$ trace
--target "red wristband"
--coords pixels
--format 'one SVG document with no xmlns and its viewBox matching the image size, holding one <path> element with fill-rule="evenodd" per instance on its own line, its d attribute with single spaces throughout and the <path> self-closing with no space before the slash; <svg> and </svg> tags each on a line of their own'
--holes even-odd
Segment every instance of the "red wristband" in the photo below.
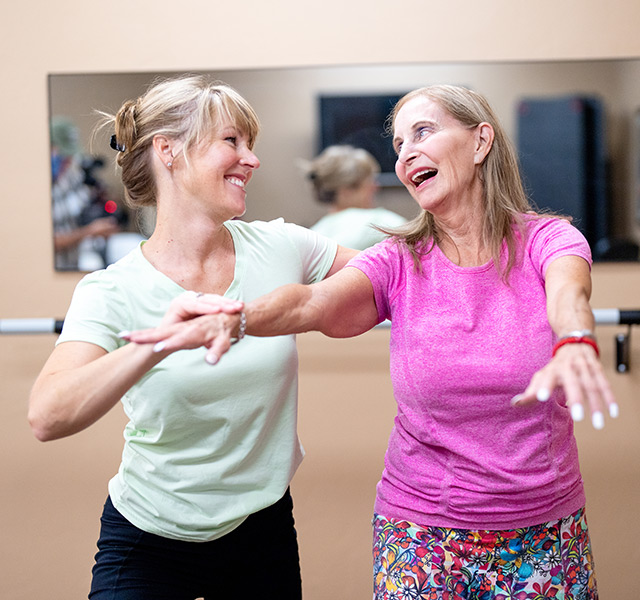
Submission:
<svg viewBox="0 0 640 600">
<path fill-rule="evenodd" d="M 599 348 L 597 343 L 594 339 L 590 337 L 580 336 L 570 336 L 559 340 L 553 347 L 552 356 L 555 356 L 557 352 L 560 348 L 566 344 L 577 343 L 585 343 L 591 346 L 595 351 L 597 356 L 600 356 Z"/>
</svg>

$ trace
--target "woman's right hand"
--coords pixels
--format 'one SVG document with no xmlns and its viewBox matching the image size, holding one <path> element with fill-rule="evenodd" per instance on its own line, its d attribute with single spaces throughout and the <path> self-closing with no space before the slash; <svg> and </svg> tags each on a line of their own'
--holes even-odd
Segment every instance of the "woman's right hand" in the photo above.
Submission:
<svg viewBox="0 0 640 600">
<path fill-rule="evenodd" d="M 67 436 L 84 429 L 106 414 L 140 378 L 172 351 L 183 348 L 208 347 L 207 360 L 213 364 L 231 346 L 231 334 L 238 331 L 243 303 L 211 294 L 199 294 L 188 292 L 183 294 L 172 303 L 158 328 L 132 334 L 122 333 L 121 337 L 133 341 L 144 340 L 155 343 L 155 347 L 133 344 L 126 345 L 110 352 L 92 343 L 76 341 L 69 341 L 56 346 L 33 386 L 29 401 L 28 419 L 37 438 L 43 441 Z M 165 340 L 164 347 L 156 343 Z"/>
<path fill-rule="evenodd" d="M 231 332 L 239 322 L 239 316 L 244 306 L 243 301 L 233 300 L 220 295 L 187 291 L 175 298 L 158 326 L 143 330 L 119 332 L 122 339 L 138 344 L 154 344 L 154 352 L 166 355 L 182 349 L 192 349 L 204 346 L 209 350 L 205 358 L 210 364 L 215 364 L 231 345 Z M 233 314 L 238 315 L 237 320 L 226 318 Z M 212 317 L 204 320 L 205 316 Z"/>
</svg>

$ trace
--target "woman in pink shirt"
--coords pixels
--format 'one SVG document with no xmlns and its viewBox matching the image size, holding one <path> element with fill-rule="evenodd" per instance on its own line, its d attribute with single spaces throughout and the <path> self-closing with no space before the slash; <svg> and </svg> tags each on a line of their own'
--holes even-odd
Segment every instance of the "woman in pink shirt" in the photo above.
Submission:
<svg viewBox="0 0 640 600">
<path fill-rule="evenodd" d="M 398 409 L 377 492 L 374 520 L 374 598 L 378 600 L 407 599 L 598 598 L 584 507 L 585 499 L 572 422 L 584 418 L 585 406 L 596 429 L 604 425 L 604 411 L 615 417 L 618 409 L 600 363 L 589 299 L 591 290 L 589 246 L 583 236 L 565 219 L 532 213 L 522 186 L 514 151 L 485 98 L 469 90 L 452 86 L 434 86 L 413 91 L 401 99 L 391 115 L 391 131 L 397 156 L 396 173 L 423 211 L 417 219 L 389 233 L 390 238 L 361 253 L 343 270 L 318 284 L 286 286 L 244 307 L 247 334 L 261 336 L 317 330 L 335 338 L 361 334 L 386 318 L 391 320 L 391 375 Z M 218 360 L 241 319 L 234 315 L 195 316 L 192 320 L 172 328 L 133 334 L 133 342 L 162 342 L 164 348 L 207 346 L 210 363 Z"/>
</svg>

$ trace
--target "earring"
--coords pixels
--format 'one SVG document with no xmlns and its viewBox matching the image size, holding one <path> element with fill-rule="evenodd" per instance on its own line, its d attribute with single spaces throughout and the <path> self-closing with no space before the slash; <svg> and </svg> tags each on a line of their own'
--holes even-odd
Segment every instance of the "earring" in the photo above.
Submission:
<svg viewBox="0 0 640 600">
<path fill-rule="evenodd" d="M 172 167 L 172 163 L 173 162 L 169 161 L 166 166 L 170 169 Z"/>
</svg>

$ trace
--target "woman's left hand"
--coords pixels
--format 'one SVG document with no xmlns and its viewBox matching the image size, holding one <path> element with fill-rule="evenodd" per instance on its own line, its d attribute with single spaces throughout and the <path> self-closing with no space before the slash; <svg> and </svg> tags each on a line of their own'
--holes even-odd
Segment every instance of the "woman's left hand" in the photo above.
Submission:
<svg viewBox="0 0 640 600">
<path fill-rule="evenodd" d="M 241 312 L 244 306 L 242 301 L 230 299 L 216 294 L 200 293 L 192 291 L 188 291 L 181 294 L 172 301 L 160 324 L 165 325 L 186 321 L 205 314 L 214 314 L 221 313 L 232 314 Z"/>
<path fill-rule="evenodd" d="M 210 364 L 216 364 L 220 358 L 231 346 L 232 332 L 238 328 L 244 306 L 243 302 L 229 299 L 219 295 L 198 293 L 189 291 L 182 294 L 172 301 L 161 322 L 157 327 L 143 330 L 120 332 L 120 337 L 136 344 L 154 344 L 154 352 L 161 352 L 167 354 L 180 350 L 197 348 L 203 346 L 208 349 L 205 358 Z"/>
<path fill-rule="evenodd" d="M 604 428 L 604 411 L 614 418 L 618 416 L 618 409 L 612 389 L 605 375 L 600 361 L 593 347 L 584 343 L 571 343 L 560 347 L 550 362 L 533 376 L 529 385 L 523 393 L 516 396 L 511 400 L 514 406 L 528 405 L 538 401 L 543 402 L 549 400 L 554 390 L 560 388 L 564 391 L 566 402 L 574 421 L 581 421 L 585 414 L 585 406 L 590 412 L 593 426 L 597 429 Z"/>
</svg>

